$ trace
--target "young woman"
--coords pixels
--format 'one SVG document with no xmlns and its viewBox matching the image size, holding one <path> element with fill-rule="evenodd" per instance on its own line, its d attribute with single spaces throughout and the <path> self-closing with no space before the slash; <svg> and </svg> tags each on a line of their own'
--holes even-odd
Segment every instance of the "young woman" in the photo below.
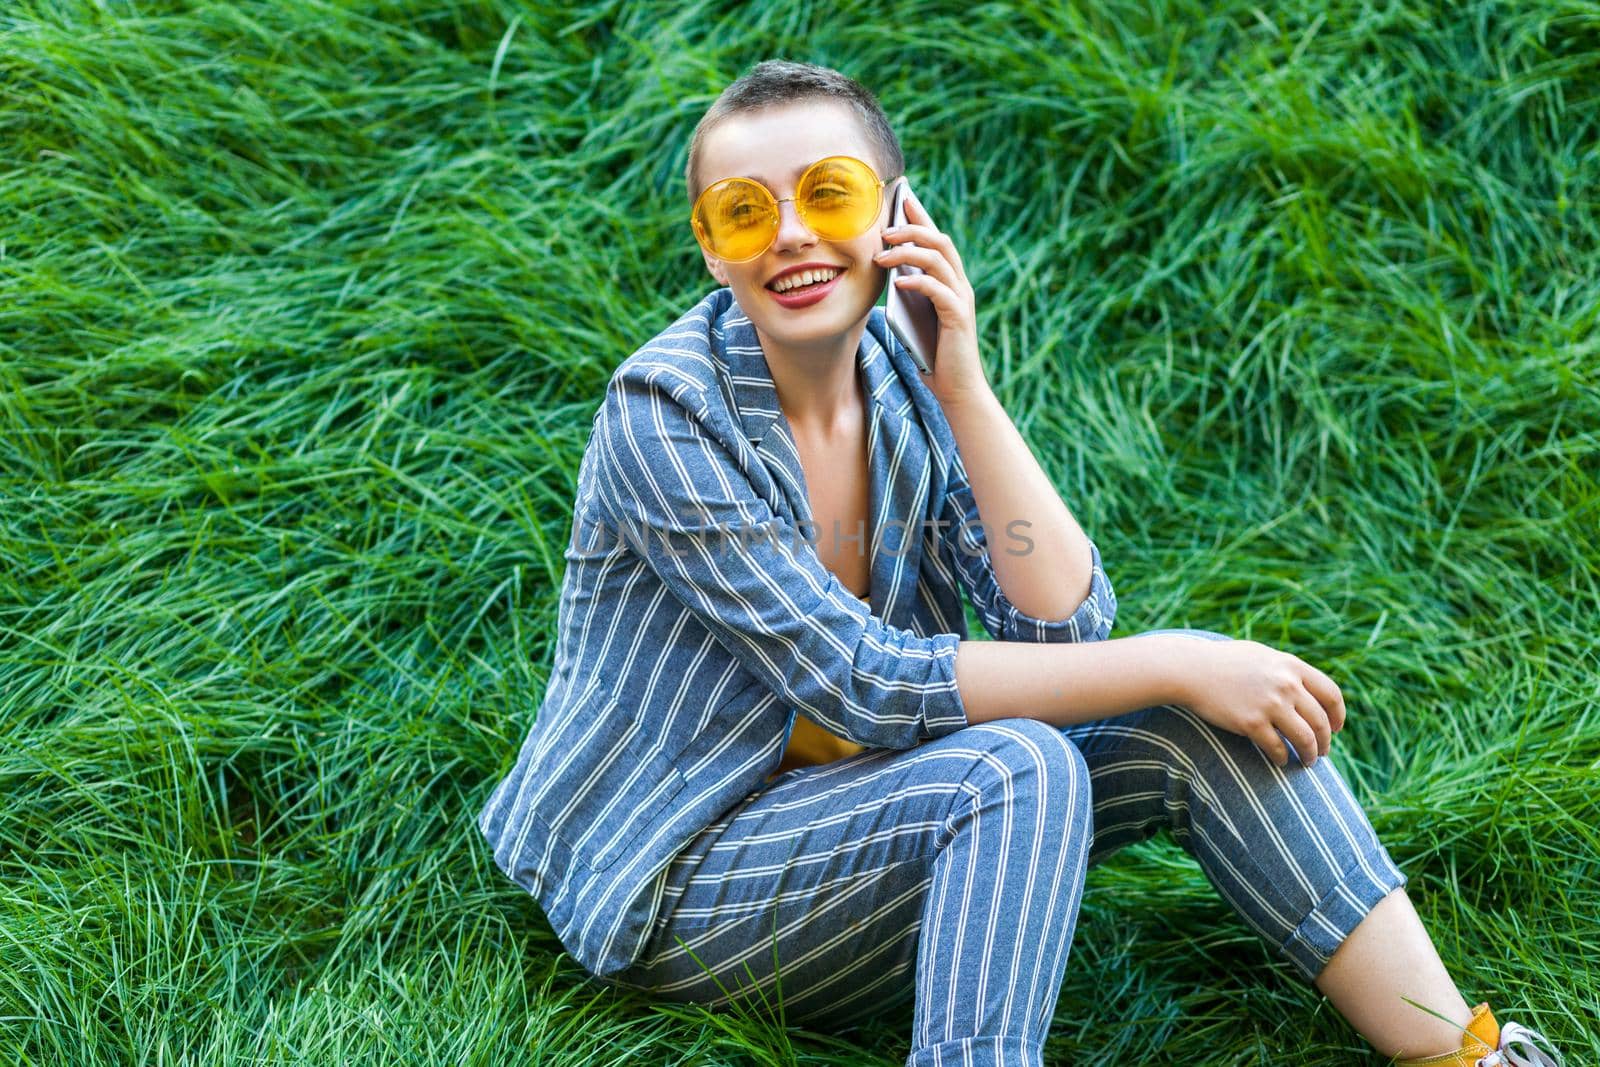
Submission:
<svg viewBox="0 0 1600 1067">
<path fill-rule="evenodd" d="M 1116 602 L 1098 555 L 991 392 L 980 360 L 973 295 L 958 250 L 913 197 L 901 231 L 886 234 L 888 195 L 905 170 L 898 141 L 872 94 L 836 71 L 777 60 L 757 65 L 722 94 L 696 128 L 687 166 L 693 228 L 718 288 L 623 363 L 610 382 L 581 465 L 552 677 L 536 724 L 479 818 L 498 865 L 538 899 L 564 945 L 597 978 L 675 1000 L 720 1006 L 736 995 L 781 1000 L 788 1022 L 842 1027 L 913 1001 L 912 1063 L 1038 1064 L 1068 958 L 1086 865 L 1166 827 L 1195 856 L 1222 896 L 1384 1054 L 1434 1064 L 1555 1064 L 1538 1035 L 1466 1005 L 1403 891 L 1404 882 L 1327 754 L 1346 713 L 1338 685 L 1291 653 L 1202 631 L 1163 631 L 1109 640 Z M 930 298 L 941 320 L 936 362 L 925 378 L 891 337 L 875 303 L 895 263 L 924 269 L 904 283 Z M 994 641 L 965 641 L 964 590 Z"/>
</svg>

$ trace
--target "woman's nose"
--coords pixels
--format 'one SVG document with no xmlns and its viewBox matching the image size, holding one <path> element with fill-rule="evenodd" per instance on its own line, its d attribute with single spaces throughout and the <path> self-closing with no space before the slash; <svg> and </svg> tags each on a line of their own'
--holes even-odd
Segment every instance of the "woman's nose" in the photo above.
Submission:
<svg viewBox="0 0 1600 1067">
<path fill-rule="evenodd" d="M 774 242 L 776 246 L 784 248 L 802 247 L 814 243 L 818 238 L 802 223 L 793 200 L 785 200 L 778 203 L 779 217 L 779 230 Z"/>
</svg>

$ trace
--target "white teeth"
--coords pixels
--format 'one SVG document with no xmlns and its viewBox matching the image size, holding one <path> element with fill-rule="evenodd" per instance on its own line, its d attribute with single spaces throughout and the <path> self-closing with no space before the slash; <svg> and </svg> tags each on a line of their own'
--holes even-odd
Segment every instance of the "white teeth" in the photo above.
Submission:
<svg viewBox="0 0 1600 1067">
<path fill-rule="evenodd" d="M 787 276 L 774 283 L 770 286 L 774 291 L 783 292 L 799 287 L 830 279 L 843 272 L 838 269 L 827 269 L 825 270 L 811 270 Z"/>
</svg>

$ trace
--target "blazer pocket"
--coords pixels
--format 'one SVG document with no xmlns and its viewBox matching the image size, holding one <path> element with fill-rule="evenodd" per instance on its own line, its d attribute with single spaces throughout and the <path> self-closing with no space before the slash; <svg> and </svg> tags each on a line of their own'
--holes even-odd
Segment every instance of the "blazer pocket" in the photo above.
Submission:
<svg viewBox="0 0 1600 1067">
<path fill-rule="evenodd" d="M 658 825 L 666 808 L 686 784 L 675 764 L 657 749 L 631 714 L 625 714 L 617 697 L 611 697 L 594 713 L 570 720 L 533 772 L 541 785 L 531 812 L 583 867 L 596 872 L 605 871 L 630 852 L 643 831 Z"/>
</svg>

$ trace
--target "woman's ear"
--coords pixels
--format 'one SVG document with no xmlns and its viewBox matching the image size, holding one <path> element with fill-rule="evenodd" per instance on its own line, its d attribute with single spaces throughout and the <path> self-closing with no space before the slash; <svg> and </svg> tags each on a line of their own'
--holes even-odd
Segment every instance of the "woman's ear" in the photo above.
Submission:
<svg viewBox="0 0 1600 1067">
<path fill-rule="evenodd" d="M 703 259 L 708 270 L 719 284 L 725 287 L 730 286 L 724 262 L 712 256 L 701 248 Z"/>
</svg>

